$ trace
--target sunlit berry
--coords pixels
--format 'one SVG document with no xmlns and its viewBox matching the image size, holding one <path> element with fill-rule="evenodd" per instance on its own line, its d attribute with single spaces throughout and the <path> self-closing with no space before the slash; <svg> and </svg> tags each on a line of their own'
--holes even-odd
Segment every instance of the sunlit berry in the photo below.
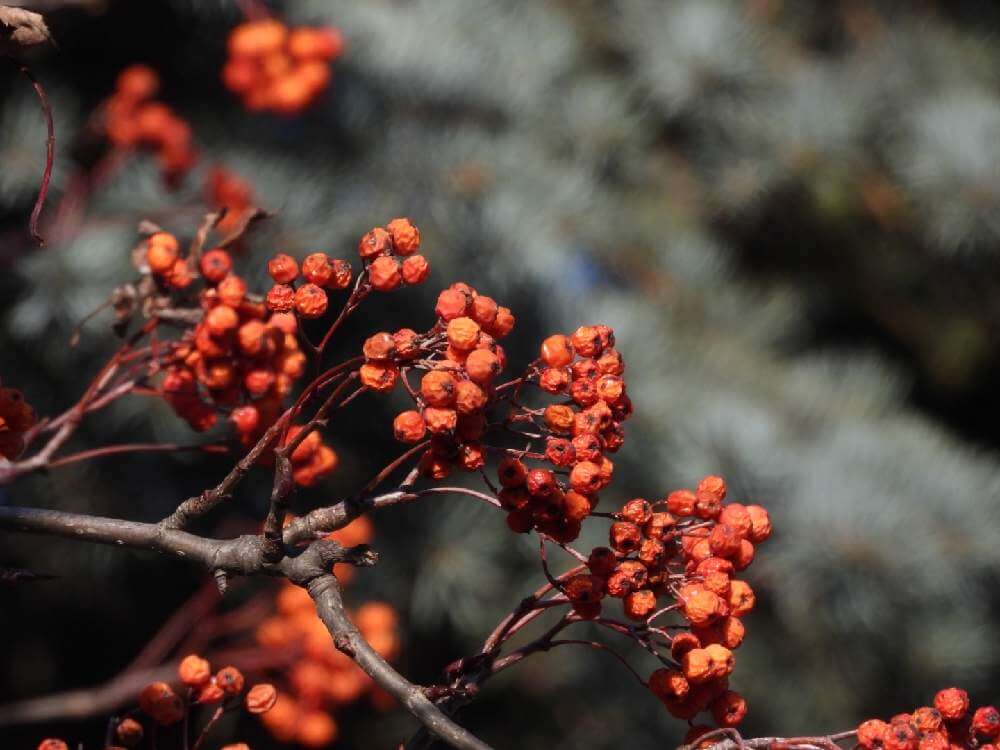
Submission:
<svg viewBox="0 0 1000 750">
<path fill-rule="evenodd" d="M 178 675 L 181 681 L 188 687 L 197 688 L 202 686 L 208 683 L 212 676 L 211 668 L 209 662 L 205 659 L 195 654 L 191 654 L 184 658 L 180 663 L 178 667 Z"/>
<path fill-rule="evenodd" d="M 358 249 L 359 254 L 362 258 L 369 259 L 378 256 L 383 256 L 392 251 L 391 236 L 384 228 L 376 227 L 371 230 L 364 235 L 359 242 Z"/>
<path fill-rule="evenodd" d="M 393 248 L 397 254 L 406 256 L 414 253 L 420 248 L 420 233 L 417 227 L 412 224 L 408 218 L 397 218 L 389 222 L 386 227 L 391 239 Z"/>
<path fill-rule="evenodd" d="M 302 274 L 308 282 L 321 287 L 327 286 L 334 277 L 334 268 L 330 258 L 326 253 L 320 252 L 316 252 L 308 255 L 303 261 L 301 267 Z"/>
<path fill-rule="evenodd" d="M 458 381 L 451 373 L 444 370 L 434 370 L 425 374 L 421 380 L 420 394 L 429 406 L 440 407 L 449 407 L 455 403 L 455 389 Z"/>
<path fill-rule="evenodd" d="M 962 719 L 969 710 L 969 698 L 966 691 L 956 687 L 940 690 L 934 697 L 934 706 L 940 713 L 945 722 L 956 722 Z"/>
<path fill-rule="evenodd" d="M 470 352 L 465 362 L 465 370 L 470 379 L 480 385 L 488 384 L 501 370 L 499 359 L 493 352 L 483 349 L 477 349 Z"/>
<path fill-rule="evenodd" d="M 289 312 L 293 309 L 295 302 L 295 291 L 291 286 L 284 284 L 276 284 L 271 287 L 266 296 L 266 302 L 268 309 L 277 312 Z"/>
<path fill-rule="evenodd" d="M 254 714 L 260 714 L 265 713 L 273 708 L 277 699 L 277 691 L 273 685 L 266 683 L 255 684 L 247 693 L 244 702 L 249 713 Z"/>
<path fill-rule="evenodd" d="M 392 390 L 398 381 L 399 373 L 399 368 L 392 363 L 368 362 L 361 366 L 359 373 L 361 383 L 366 387 L 377 392 L 387 392 Z"/>
<path fill-rule="evenodd" d="M 404 259 L 401 266 L 401 273 L 403 281 L 407 284 L 412 285 L 416 285 L 425 281 L 429 274 L 429 264 L 423 255 L 413 255 Z"/>
<path fill-rule="evenodd" d="M 398 260 L 389 256 L 378 256 L 369 267 L 369 278 L 373 287 L 379 291 L 388 292 L 398 287 L 402 281 L 401 266 Z"/>
<path fill-rule="evenodd" d="M 297 261 L 292 257 L 283 253 L 278 253 L 269 260 L 267 264 L 268 273 L 277 284 L 288 284 L 295 280 L 299 273 L 299 267 Z"/>
<path fill-rule="evenodd" d="M 422 415 L 418 412 L 414 410 L 409 410 L 398 414 L 394 420 L 393 425 L 394 434 L 395 438 L 401 442 L 412 444 L 420 442 L 424 437 L 426 430 L 425 422 Z"/>
<path fill-rule="evenodd" d="M 573 358 L 573 349 L 569 337 L 559 334 L 546 338 L 541 345 L 540 356 L 548 367 L 563 367 L 570 364 Z"/>
<path fill-rule="evenodd" d="M 325 291 L 317 285 L 310 283 L 306 283 L 299 287 L 294 293 L 294 302 L 296 313 L 305 318 L 316 318 L 321 316 L 327 311 L 328 299 Z"/>
</svg>

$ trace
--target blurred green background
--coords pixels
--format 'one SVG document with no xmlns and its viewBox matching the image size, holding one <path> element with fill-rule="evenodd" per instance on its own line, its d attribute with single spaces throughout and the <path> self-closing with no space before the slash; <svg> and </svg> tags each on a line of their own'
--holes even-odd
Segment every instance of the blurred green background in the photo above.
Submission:
<svg viewBox="0 0 1000 750">
<path fill-rule="evenodd" d="M 707 472 L 726 476 L 733 498 L 767 505 L 778 530 L 747 574 L 759 600 L 731 683 L 750 700 L 746 734 L 827 732 L 924 704 L 939 687 L 960 683 L 982 702 L 996 700 L 1000 663 L 1000 392 L 997 385 L 1000 319 L 1000 4 L 957 0 L 505 0 L 297 0 L 269 4 L 287 23 L 337 25 L 348 42 L 330 88 L 315 107 L 296 119 L 248 114 L 219 82 L 227 31 L 242 19 L 232 2 L 50 0 L 26 5 L 46 12 L 59 48 L 31 56 L 54 104 L 58 142 L 52 206 L 97 154 L 80 130 L 125 64 L 145 61 L 162 74 L 165 100 L 192 123 L 202 162 L 176 192 L 165 191 L 152 158 L 136 157 L 88 197 L 79 222 L 45 249 L 31 247 L 25 228 L 41 169 L 45 130 L 32 90 L 11 68 L 0 71 L 0 378 L 23 389 L 42 414 L 67 407 L 113 345 L 105 317 L 88 325 L 78 347 L 66 346 L 74 325 L 132 273 L 129 258 L 138 219 L 149 218 L 188 238 L 203 212 L 203 174 L 217 161 L 251 181 L 259 203 L 278 215 L 254 230 L 239 268 L 261 288 L 268 254 L 322 250 L 350 259 L 359 234 L 400 214 L 418 223 L 433 271 L 428 285 L 376 300 L 353 319 L 339 345 L 344 353 L 381 327 L 428 327 L 437 290 L 460 278 L 511 307 L 518 317 L 509 370 L 531 359 L 542 336 L 598 321 L 615 327 L 636 411 L 606 504 L 692 485 Z M 57 574 L 55 581 L 0 590 L 0 703 L 103 682 L 121 669 L 200 582 L 196 570 L 155 556 L 4 534 L 0 562 Z M 446 662 L 473 651 L 499 618 L 542 580 L 533 540 L 509 534 L 499 514 L 457 498 L 385 512 L 374 518 L 382 564 L 357 576 L 352 598 L 382 597 L 403 612 L 403 673 L 433 683 Z M 605 655 L 562 649 L 530 660 L 491 684 L 460 720 L 498 748 L 654 748 L 678 742 L 685 729 Z M 225 459 L 154 455 L 118 458 L 59 470 L 0 489 L 0 502 L 156 520 L 183 498 L 223 476 Z M 297 498 L 300 511 L 322 504 L 371 475 L 394 449 L 389 424 L 396 401 L 370 397 L 328 434 L 343 463 L 335 478 Z M 138 439 L 193 439 L 164 405 L 136 398 L 84 424 L 74 447 Z M 405 715 L 379 716 L 362 706 L 343 716 L 341 748 L 392 747 L 413 725 Z M 104 719 L 0 729 L 4 747 L 27 748 L 49 733 L 101 747 Z M 220 534 L 263 516 L 269 483 L 263 474 L 241 489 L 232 514 L 212 517 L 203 530 Z M 257 748 L 273 746 L 252 720 L 232 730 Z M 644 672 L 654 669 L 649 656 L 632 649 L 627 657 Z M 579 546 L 600 542 L 605 526 L 595 522 Z"/>
</svg>

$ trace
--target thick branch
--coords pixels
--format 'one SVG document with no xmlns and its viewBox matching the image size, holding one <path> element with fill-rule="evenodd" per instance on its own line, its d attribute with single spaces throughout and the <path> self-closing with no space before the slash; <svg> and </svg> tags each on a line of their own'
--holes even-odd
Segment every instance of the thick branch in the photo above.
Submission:
<svg viewBox="0 0 1000 750">
<path fill-rule="evenodd" d="M 330 568 L 317 558 L 328 543 L 318 541 L 297 559 L 302 565 L 299 576 L 291 579 L 306 588 L 313 599 L 319 616 L 331 634 L 335 647 L 350 657 L 379 685 L 394 696 L 429 730 L 453 747 L 468 750 L 489 750 L 489 746 L 447 717 L 425 694 L 422 688 L 407 681 L 367 643 L 347 615 L 336 578 L 327 572 Z"/>
</svg>

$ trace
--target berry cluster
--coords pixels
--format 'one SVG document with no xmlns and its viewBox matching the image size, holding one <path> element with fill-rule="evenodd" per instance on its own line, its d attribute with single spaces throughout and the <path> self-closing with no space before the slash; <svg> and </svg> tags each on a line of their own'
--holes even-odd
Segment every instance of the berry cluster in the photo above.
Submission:
<svg viewBox="0 0 1000 750">
<path fill-rule="evenodd" d="M 335 259 L 322 252 L 316 252 L 307 256 L 300 265 L 292 256 L 282 253 L 277 254 L 268 261 L 267 270 L 274 282 L 266 297 L 266 306 L 275 313 L 288 313 L 294 311 L 299 317 L 310 319 L 321 317 L 328 309 L 328 297 L 325 289 L 343 289 L 350 286 L 354 273 L 349 262 L 341 259 Z M 304 282 L 296 288 L 295 281 L 301 278 Z"/>
<path fill-rule="evenodd" d="M 529 372 L 528 380 L 548 394 L 567 396 L 567 400 L 538 409 L 523 407 L 508 417 L 510 423 L 528 423 L 546 439 L 544 451 L 539 457 L 555 468 L 529 468 L 522 458 L 507 458 L 498 466 L 498 479 L 503 488 L 498 499 L 508 513 L 507 522 L 512 530 L 523 534 L 534 528 L 561 542 L 573 541 L 579 534 L 582 520 L 587 517 L 598 502 L 598 492 L 610 483 L 614 466 L 606 454 L 617 451 L 624 442 L 623 422 L 632 414 L 632 405 L 625 391 L 623 359 L 614 347 L 614 332 L 609 326 L 581 326 L 570 336 L 555 334 L 544 340 L 540 350 L 540 358 Z"/>
<path fill-rule="evenodd" d="M 155 737 L 156 727 L 174 726 L 186 718 L 193 707 L 204 705 L 217 705 L 221 713 L 242 707 L 250 714 L 264 715 L 275 706 L 280 697 L 274 686 L 268 683 L 259 683 L 244 691 L 245 683 L 244 675 L 236 667 L 226 666 L 213 674 L 210 662 L 194 653 L 183 658 L 178 667 L 178 678 L 185 688 L 181 695 L 167 682 L 153 682 L 143 688 L 138 697 L 138 709 L 155 724 L 151 735 Z M 117 745 L 109 745 L 106 750 L 120 750 L 139 747 L 146 735 L 146 728 L 136 716 L 139 712 L 133 711 L 114 725 L 114 739 Z M 68 745 L 60 739 L 45 739 L 39 745 L 37 750 L 68 750 Z M 245 743 L 225 745 L 221 750 L 250 750 Z"/>
<path fill-rule="evenodd" d="M 34 409 L 28 404 L 20 391 L 12 388 L 0 387 L 0 458 L 12 461 L 17 459 L 25 448 L 23 434 L 35 425 L 37 420 Z"/>
<path fill-rule="evenodd" d="M 107 137 L 115 146 L 122 148 L 146 147 L 155 154 L 166 183 L 173 184 L 191 169 L 199 157 L 192 144 L 192 134 L 190 126 L 168 106 L 162 102 L 153 100 L 159 89 L 160 82 L 157 73 L 147 66 L 138 64 L 127 67 L 118 77 L 115 91 L 104 104 L 104 126 Z"/>
<path fill-rule="evenodd" d="M 295 115 L 308 108 L 327 87 L 331 78 L 330 62 L 342 55 L 344 44 L 339 31 L 334 28 L 299 27 L 290 29 L 276 18 L 245 22 L 233 29 L 228 40 L 228 59 L 222 71 L 222 79 L 226 87 L 241 98 L 245 107 L 252 111 L 270 111 L 285 115 Z"/>
<path fill-rule="evenodd" d="M 363 382 L 375 391 L 387 391 L 395 387 L 403 367 L 403 380 L 416 408 L 399 413 L 392 424 L 396 439 L 407 444 L 418 444 L 430 435 L 430 445 L 421 458 L 420 465 L 423 475 L 442 480 L 456 466 L 472 472 L 485 464 L 485 450 L 479 441 L 486 430 L 486 410 L 495 398 L 493 381 L 505 365 L 506 355 L 496 339 L 506 336 L 514 326 L 514 317 L 508 309 L 464 283 L 457 283 L 440 293 L 435 309 L 438 320 L 431 330 L 422 335 L 406 327 L 394 333 L 380 332 L 366 340 L 363 350 L 366 360 L 361 371 Z M 423 373 L 418 388 L 414 389 L 405 376 L 410 369 Z"/>
<path fill-rule="evenodd" d="M 276 598 L 277 612 L 259 625 L 256 632 L 257 643 L 269 650 L 297 649 L 302 653 L 286 673 L 287 689 L 283 688 L 272 711 L 263 717 L 264 725 L 279 742 L 295 742 L 309 748 L 326 747 L 337 738 L 338 726 L 331 712 L 369 695 L 378 708 L 387 708 L 390 698 L 348 657 L 333 646 L 329 633 L 317 616 L 309 595 L 300 587 L 285 582 Z M 378 602 L 368 602 L 359 607 L 352 617 L 365 639 L 386 659 L 395 658 L 399 649 L 397 614 L 389 605 Z M 365 543 L 371 540 L 371 527 L 366 518 L 359 518 L 343 529 L 328 536 L 346 546 Z M 342 584 L 351 566 L 344 565 L 335 572 Z"/>
<path fill-rule="evenodd" d="M 963 749 L 996 750 L 996 743 L 1000 736 L 1000 712 L 995 706 L 982 706 L 970 714 L 970 701 L 967 692 L 955 686 L 940 691 L 935 695 L 932 706 L 921 707 L 910 713 L 903 713 L 892 717 L 888 723 L 877 719 L 869 719 L 857 727 L 857 744 L 866 750 L 958 750 Z"/>
<path fill-rule="evenodd" d="M 377 227 L 370 230 L 359 241 L 358 252 L 367 267 L 369 281 L 374 289 L 384 292 L 392 291 L 402 284 L 416 285 L 421 283 L 427 278 L 429 271 L 429 264 L 423 255 L 416 254 L 420 247 L 420 230 L 406 218 L 396 218 L 383 227 Z"/>
<path fill-rule="evenodd" d="M 648 680 L 649 687 L 673 715 L 687 720 L 708 709 L 720 727 L 735 727 L 746 713 L 746 703 L 740 695 L 728 689 L 728 677 L 734 666 L 733 650 L 741 644 L 745 633 L 741 618 L 752 610 L 756 599 L 750 585 L 733 577 L 752 563 L 755 546 L 771 536 L 771 523 L 765 508 L 734 503 L 723 504 L 727 487 L 720 477 L 708 476 L 693 490 L 677 490 L 655 504 L 640 498 L 628 501 L 616 515 L 610 530 L 610 546 L 592 549 L 587 562 L 590 573 L 573 576 L 563 586 L 579 617 L 592 618 L 599 616 L 604 596 L 622 599 L 625 617 L 650 626 L 658 615 L 677 610 L 687 622 L 686 628 L 675 628 L 670 642 L 673 665 L 656 670 Z M 661 607 L 661 597 L 669 602 Z"/>
</svg>

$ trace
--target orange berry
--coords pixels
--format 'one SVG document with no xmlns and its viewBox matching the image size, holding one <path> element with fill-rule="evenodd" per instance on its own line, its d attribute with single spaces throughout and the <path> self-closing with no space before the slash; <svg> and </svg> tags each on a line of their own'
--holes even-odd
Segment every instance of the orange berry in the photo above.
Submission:
<svg viewBox="0 0 1000 750">
<path fill-rule="evenodd" d="M 199 269 L 202 276 L 210 283 L 217 283 L 221 281 L 230 273 L 232 266 L 232 262 L 231 257 L 228 252 L 221 248 L 215 248 L 204 253 L 199 260 Z"/>
<path fill-rule="evenodd" d="M 412 224 L 408 218 L 396 218 L 385 226 L 391 238 L 394 250 L 397 254 L 405 256 L 412 255 L 420 248 L 420 234 L 418 228 Z"/>
<path fill-rule="evenodd" d="M 540 356 L 547 366 L 557 368 L 569 365 L 573 358 L 573 349 L 569 337 L 560 334 L 547 337 L 541 345 Z"/>
<path fill-rule="evenodd" d="M 443 291 L 439 294 L 435 308 L 435 312 L 438 317 L 446 322 L 459 317 L 464 316 L 470 300 L 468 295 L 460 290 L 451 288 Z"/>
<path fill-rule="evenodd" d="M 392 358 L 395 352 L 395 340 L 392 334 L 385 332 L 379 332 L 371 336 L 364 342 L 362 351 L 367 360 L 386 360 Z"/>
<path fill-rule="evenodd" d="M 399 357 L 405 359 L 411 359 L 415 357 L 419 354 L 419 343 L 420 337 L 416 332 L 408 328 L 402 328 L 391 335 L 393 339 L 396 352 Z"/>
<path fill-rule="evenodd" d="M 426 407 L 422 412 L 424 420 L 429 431 L 434 434 L 448 434 L 453 433 L 457 426 L 457 414 L 453 409 L 433 407 Z"/>
<path fill-rule="evenodd" d="M 485 406 L 487 402 L 487 397 L 484 391 L 477 385 L 471 381 L 463 380 L 457 382 L 454 389 L 455 399 L 455 408 L 460 415 L 467 415 L 475 413 L 482 410 Z"/>
<path fill-rule="evenodd" d="M 118 723 L 115 731 L 115 735 L 118 741 L 123 745 L 130 748 L 138 745 L 143 740 L 144 732 L 142 725 L 136 720 L 132 718 L 125 718 Z"/>
<path fill-rule="evenodd" d="M 326 311 L 328 303 L 326 292 L 317 285 L 307 282 L 295 291 L 294 302 L 297 313 L 304 318 L 316 318 L 322 316 Z"/>
<path fill-rule="evenodd" d="M 580 461 L 573 468 L 570 473 L 569 482 L 572 489 L 582 494 L 592 494 L 600 489 L 601 482 L 600 467 L 598 464 L 588 461 Z M 630 549 L 635 549 L 638 545 L 638 539 L 635 545 Z"/>
<path fill-rule="evenodd" d="M 344 289 L 350 286 L 353 276 L 353 270 L 349 262 L 341 259 L 333 259 L 331 263 L 333 270 L 333 274 L 328 284 L 329 288 Z"/>
<path fill-rule="evenodd" d="M 241 672 L 233 666 L 228 666 L 221 669 L 216 673 L 215 682 L 226 694 L 231 695 L 239 694 L 243 690 L 244 684 L 244 678 Z"/>
<path fill-rule="evenodd" d="M 659 699 L 684 699 L 690 691 L 690 684 L 682 672 L 674 669 L 660 668 L 653 672 L 648 679 L 648 687 Z"/>
<path fill-rule="evenodd" d="M 499 359 L 493 352 L 485 349 L 477 349 L 469 353 L 465 363 L 466 373 L 473 382 L 482 385 L 488 384 L 501 370 Z"/>
<path fill-rule="evenodd" d="M 414 285 L 422 283 L 426 279 L 429 274 L 429 264 L 423 255 L 413 255 L 406 258 L 402 263 L 401 271 L 403 280 L 406 284 Z"/>
<path fill-rule="evenodd" d="M 962 719 L 969 709 L 969 698 L 967 692 L 957 687 L 953 687 L 939 691 L 934 697 L 934 706 L 940 713 L 945 722 L 956 722 Z"/>
<path fill-rule="evenodd" d="M 746 582 L 739 580 L 732 580 L 730 584 L 730 594 L 728 602 L 731 616 L 741 617 L 751 611 L 755 604 L 755 596 L 753 590 Z"/>
<path fill-rule="evenodd" d="M 711 702 L 709 708 L 718 726 L 723 727 L 734 727 L 741 723 L 747 712 L 747 704 L 745 699 L 736 692 L 728 690 Z"/>
<path fill-rule="evenodd" d="M 539 374 L 539 387 L 544 391 L 548 393 L 555 394 L 563 392 L 570 383 L 569 373 L 563 368 L 546 368 Z"/>
<path fill-rule="evenodd" d="M 889 725 L 885 722 L 877 719 L 872 719 L 864 722 L 857 727 L 857 741 L 859 745 L 867 750 L 881 750 L 884 746 L 885 739 L 889 729 Z"/>
<path fill-rule="evenodd" d="M 236 311 L 227 305 L 222 304 L 215 307 L 210 310 L 205 317 L 205 325 L 213 336 L 222 337 L 236 329 L 239 323 L 239 317 Z"/>
<path fill-rule="evenodd" d="M 489 328 L 488 332 L 493 336 L 497 338 L 502 338 L 509 334 L 514 327 L 516 321 L 514 316 L 508 308 L 502 306 L 498 308 L 496 317 L 493 323 Z"/>
<path fill-rule="evenodd" d="M 288 33 L 287 27 L 279 21 L 272 19 L 264 19 L 256 21 L 243 23 L 234 28 L 228 39 L 228 51 L 231 56 L 260 57 L 273 52 L 280 51 L 285 43 Z"/>
<path fill-rule="evenodd" d="M 642 541 L 642 532 L 636 524 L 629 522 L 616 522 L 611 525 L 609 533 L 610 546 L 615 550 L 619 552 L 628 553 L 638 549 Z"/>
<path fill-rule="evenodd" d="M 334 275 L 334 269 L 329 256 L 322 252 L 316 252 L 307 256 L 302 263 L 301 271 L 306 280 L 311 283 L 321 287 L 325 286 L 330 282 Z"/>
<path fill-rule="evenodd" d="M 623 603 L 625 616 L 632 620 L 643 621 L 656 610 L 656 596 L 650 589 L 641 589 L 627 594 Z"/>
<path fill-rule="evenodd" d="M 392 249 L 391 237 L 389 233 L 384 229 L 377 227 L 371 230 L 364 235 L 359 242 L 358 249 L 359 254 L 362 258 L 367 259 L 385 255 L 391 253 Z"/>
<path fill-rule="evenodd" d="M 157 232 L 149 237 L 147 241 L 147 262 L 153 272 L 159 274 L 165 274 L 171 271 L 179 257 L 179 243 L 173 235 L 165 232 Z"/>
<path fill-rule="evenodd" d="M 388 292 L 398 287 L 402 280 L 401 265 L 397 259 L 389 256 L 379 256 L 369 265 L 369 278 L 373 287 L 379 291 Z"/>
<path fill-rule="evenodd" d="M 475 348 L 480 335 L 480 325 L 470 318 L 462 316 L 449 321 L 447 327 L 447 333 L 449 344 L 456 349 L 463 351 L 469 351 Z"/>
<path fill-rule="evenodd" d="M 995 706 L 984 706 L 977 709 L 974 713 L 972 720 L 972 728 L 974 732 L 984 737 L 995 740 L 1000 736 L 1000 712 Z"/>
<path fill-rule="evenodd" d="M 683 658 L 684 654 L 693 649 L 700 648 L 702 644 L 697 636 L 691 632 L 679 632 L 674 638 L 671 644 L 671 656 L 675 661 L 679 661 Z"/>
<path fill-rule="evenodd" d="M 195 688 L 200 687 L 208 683 L 212 676 L 210 664 L 207 660 L 195 654 L 191 654 L 184 658 L 180 663 L 178 667 L 178 675 L 181 681 L 189 687 Z"/>
<path fill-rule="evenodd" d="M 182 259 L 178 258 L 174 263 L 170 270 L 165 274 L 164 278 L 168 285 L 179 290 L 185 288 L 191 284 L 194 278 L 186 261 Z"/>
<path fill-rule="evenodd" d="M 544 411 L 544 419 L 546 424 L 552 431 L 562 434 L 566 434 L 570 433 L 573 427 L 576 414 L 570 406 L 563 404 L 549 404 Z M 582 490 L 578 489 L 578 491 L 588 491 Z"/>
<path fill-rule="evenodd" d="M 435 370 L 425 374 L 421 381 L 420 393 L 428 405 L 434 407 L 448 407 L 455 403 L 455 390 L 457 383 L 456 379 L 449 372 L 442 370 Z"/>
<path fill-rule="evenodd" d="M 595 357 L 600 355 L 603 347 L 600 334 L 597 328 L 592 326 L 582 326 L 575 330 L 570 339 L 574 350 L 579 356 L 590 358 Z"/>
<path fill-rule="evenodd" d="M 390 363 L 381 363 L 372 362 L 362 365 L 359 371 L 361 383 L 366 387 L 378 392 L 387 392 L 393 389 L 398 379 L 399 371 L 398 367 Z"/>
<path fill-rule="evenodd" d="M 394 436 L 399 441 L 404 443 L 413 444 L 420 442 L 423 439 L 426 432 L 426 426 L 422 415 L 418 412 L 414 410 L 409 410 L 403 412 L 396 416 L 393 423 Z"/>
<path fill-rule="evenodd" d="M 690 516 L 694 514 L 696 499 L 695 495 L 691 490 L 684 489 L 671 492 L 666 499 L 668 509 L 670 513 L 676 516 Z"/>
<path fill-rule="evenodd" d="M 427 451 L 422 456 L 418 465 L 422 474 L 427 477 L 436 480 L 440 480 L 445 478 L 451 473 L 451 464 L 447 459 L 437 456 L 431 451 Z"/>
<path fill-rule="evenodd" d="M 313 710 L 300 715 L 297 721 L 295 738 L 298 743 L 308 748 L 324 748 L 330 745 L 338 736 L 338 727 L 332 717 L 326 712 L 319 710 Z"/>
<path fill-rule="evenodd" d="M 722 557 L 727 559 L 736 557 L 741 552 L 741 542 L 746 541 L 741 538 L 739 529 L 724 523 L 718 523 L 712 530 L 709 536 L 709 547 L 713 556 Z"/>
<path fill-rule="evenodd" d="M 749 538 L 753 528 L 752 521 L 750 514 L 745 506 L 739 503 L 730 503 L 723 506 L 718 519 L 719 524 L 725 524 L 735 528 L 742 538 Z"/>
<path fill-rule="evenodd" d="M 769 515 L 766 509 L 758 505 L 745 506 L 751 521 L 751 530 L 749 536 L 750 541 L 754 543 L 759 543 L 769 538 L 772 532 L 772 527 Z"/>
<path fill-rule="evenodd" d="M 249 713 L 254 714 L 260 714 L 268 712 L 275 704 L 277 700 L 277 691 L 273 685 L 266 683 L 262 683 L 253 686 L 248 692 L 245 698 L 245 705 Z"/>
<path fill-rule="evenodd" d="M 156 682 L 148 685 L 141 690 L 138 701 L 140 708 L 158 723 L 164 725 L 169 725 L 180 721 L 185 712 L 183 702 L 174 692 L 168 684 L 163 682 Z"/>
<path fill-rule="evenodd" d="M 119 75 L 116 82 L 116 94 L 128 100 L 137 101 L 150 99 L 156 94 L 159 88 L 159 76 L 151 67 L 141 64 L 133 64 L 124 69 Z"/>
<path fill-rule="evenodd" d="M 38 746 L 37 750 L 69 750 L 67 743 L 59 739 L 49 738 L 41 741 Z"/>
<path fill-rule="evenodd" d="M 246 405 L 235 408 L 230 415 L 230 421 L 232 421 L 237 432 L 245 434 L 251 434 L 256 430 L 260 423 L 260 415 L 258 409 L 252 405 Z"/>
<path fill-rule="evenodd" d="M 296 295 L 295 291 L 291 286 L 284 284 L 274 284 L 268 292 L 266 298 L 266 304 L 269 309 L 275 312 L 290 312 L 295 305 Z"/>
<path fill-rule="evenodd" d="M 625 503 L 622 507 L 619 513 L 623 520 L 629 521 L 638 525 L 642 525 L 648 522 L 652 516 L 652 507 L 647 500 L 640 498 L 636 498 Z"/>
<path fill-rule="evenodd" d="M 235 308 L 239 306 L 243 301 L 246 295 L 247 287 L 242 278 L 231 273 L 218 283 L 217 287 L 219 298 L 221 302 Z"/>
<path fill-rule="evenodd" d="M 885 750 L 918 750 L 919 742 L 919 737 L 913 727 L 908 722 L 891 722 L 889 728 L 884 737 L 884 746 Z"/>
<path fill-rule="evenodd" d="M 277 284 L 288 284 L 295 280 L 299 273 L 299 269 L 297 261 L 292 257 L 283 253 L 278 253 L 268 261 L 267 266 L 268 273 Z"/>
<path fill-rule="evenodd" d="M 727 613 L 726 602 L 717 594 L 698 584 L 689 584 L 681 587 L 678 597 L 685 617 L 695 626 L 701 627 L 709 624 Z"/>
</svg>

